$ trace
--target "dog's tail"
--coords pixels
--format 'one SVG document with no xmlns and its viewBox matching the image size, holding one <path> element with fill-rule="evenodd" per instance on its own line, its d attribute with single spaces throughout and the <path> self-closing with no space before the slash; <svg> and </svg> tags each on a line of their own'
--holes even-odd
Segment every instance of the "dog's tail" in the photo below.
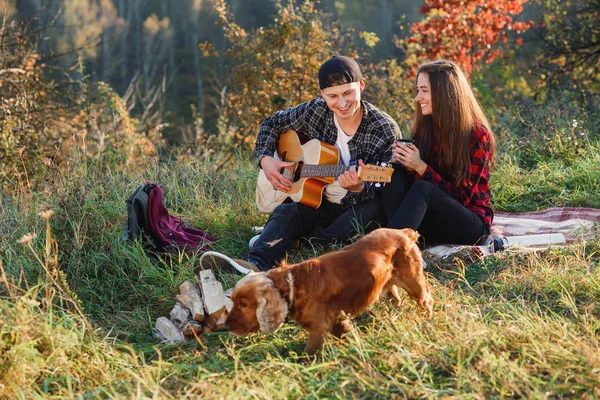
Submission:
<svg viewBox="0 0 600 400">
<path fill-rule="evenodd" d="M 406 228 L 399 230 L 393 230 L 398 240 L 396 252 L 395 257 L 415 259 L 417 258 L 422 260 L 422 255 L 421 251 L 419 247 L 419 239 L 421 236 L 418 232 L 410 228 Z M 395 265 L 397 269 L 401 265 L 396 265 Z M 406 239 L 408 239 L 408 244 L 406 243 Z"/>
<path fill-rule="evenodd" d="M 421 236 L 418 232 L 410 228 L 406 228 L 405 230 L 404 228 L 405 233 L 413 243 L 415 245 L 418 247 L 418 243 L 419 239 Z"/>
<path fill-rule="evenodd" d="M 397 230 L 396 233 L 399 241 L 395 256 L 393 257 L 399 257 L 398 261 L 404 260 L 405 262 L 410 261 L 411 264 L 418 260 L 423 268 L 423 260 L 421 251 L 419 247 L 419 239 L 421 236 L 418 232 L 410 228 L 406 228 L 401 230 Z M 395 263 L 395 268 L 402 268 L 402 262 Z M 408 239 L 408 244 L 406 243 L 406 239 Z"/>
</svg>

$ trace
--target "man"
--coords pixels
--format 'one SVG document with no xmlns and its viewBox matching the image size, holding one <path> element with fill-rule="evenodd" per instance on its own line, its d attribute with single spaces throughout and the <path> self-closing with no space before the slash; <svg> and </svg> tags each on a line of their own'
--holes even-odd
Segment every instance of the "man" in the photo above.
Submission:
<svg viewBox="0 0 600 400">
<path fill-rule="evenodd" d="M 323 64 L 319 71 L 319 82 L 322 96 L 267 117 L 261 125 L 255 146 L 259 164 L 268 180 L 277 191 L 289 192 L 292 183 L 279 172 L 283 167 L 289 167 L 294 164 L 273 158 L 278 135 L 290 130 L 298 132 L 336 146 L 339 151 L 341 165 L 356 165 L 373 164 L 390 161 L 392 144 L 401 135 L 397 123 L 387 114 L 360 98 L 365 86 L 359 66 L 355 60 L 342 56 L 335 56 Z M 354 167 L 325 188 L 325 199 L 317 209 L 297 203 L 287 203 L 277 206 L 268 220 L 262 232 L 253 244 L 252 249 L 244 260 L 232 259 L 218 252 L 206 252 L 200 259 L 200 268 L 220 268 L 227 272 L 235 272 L 246 274 L 252 271 L 268 270 L 280 262 L 296 240 L 303 237 L 317 243 L 346 242 L 359 232 L 367 232 L 378 227 L 377 221 L 385 221 L 376 185 L 363 182 Z"/>
</svg>

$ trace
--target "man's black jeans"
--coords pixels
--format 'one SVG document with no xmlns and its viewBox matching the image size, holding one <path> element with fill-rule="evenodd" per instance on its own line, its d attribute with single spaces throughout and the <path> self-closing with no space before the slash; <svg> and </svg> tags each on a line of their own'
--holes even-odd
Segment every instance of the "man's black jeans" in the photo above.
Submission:
<svg viewBox="0 0 600 400">
<path fill-rule="evenodd" d="M 358 234 L 369 232 L 385 224 L 385 215 L 380 195 L 345 210 L 341 205 L 324 200 L 319 208 L 315 209 L 303 205 L 299 203 L 287 203 L 279 205 L 270 216 L 261 234 L 249 254 L 245 258 L 263 270 L 267 270 L 273 267 L 284 258 L 296 239 L 301 238 L 309 239 L 312 244 L 326 245 L 330 243 L 345 243 Z"/>
</svg>

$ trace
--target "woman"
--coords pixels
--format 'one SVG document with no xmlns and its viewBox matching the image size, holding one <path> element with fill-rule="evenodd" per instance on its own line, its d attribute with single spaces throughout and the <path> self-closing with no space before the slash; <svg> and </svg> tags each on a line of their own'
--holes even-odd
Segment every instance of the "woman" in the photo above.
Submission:
<svg viewBox="0 0 600 400">
<path fill-rule="evenodd" d="M 455 63 L 443 59 L 421 65 L 418 70 L 417 83 L 417 108 L 411 132 L 414 144 L 396 142 L 393 146 L 394 173 L 391 184 L 383 189 L 383 199 L 389 227 L 399 229 L 410 227 L 418 231 L 428 244 L 435 243 L 473 244 L 490 234 L 494 211 L 490 206 L 490 189 L 488 183 L 491 167 L 495 160 L 495 140 L 487 119 L 484 115 L 463 72 Z"/>
</svg>

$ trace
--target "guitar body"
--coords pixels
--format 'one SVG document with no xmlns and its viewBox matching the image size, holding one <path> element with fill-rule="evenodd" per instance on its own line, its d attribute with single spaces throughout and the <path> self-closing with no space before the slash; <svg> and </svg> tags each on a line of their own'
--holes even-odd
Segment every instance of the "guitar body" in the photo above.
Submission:
<svg viewBox="0 0 600 400">
<path fill-rule="evenodd" d="M 258 178 L 256 192 L 256 202 L 259 210 L 264 213 L 271 213 L 278 205 L 288 201 L 298 202 L 313 208 L 317 208 L 321 205 L 324 187 L 334 182 L 335 177 L 303 178 L 295 180 L 291 177 L 286 176 L 294 183 L 288 193 L 275 190 L 261 169 Z M 337 165 L 339 160 L 339 153 L 335 146 L 320 141 L 316 139 L 309 140 L 303 143 L 300 136 L 295 132 L 290 130 L 280 135 L 278 142 L 275 158 L 296 163 L 326 165 Z"/>
</svg>

